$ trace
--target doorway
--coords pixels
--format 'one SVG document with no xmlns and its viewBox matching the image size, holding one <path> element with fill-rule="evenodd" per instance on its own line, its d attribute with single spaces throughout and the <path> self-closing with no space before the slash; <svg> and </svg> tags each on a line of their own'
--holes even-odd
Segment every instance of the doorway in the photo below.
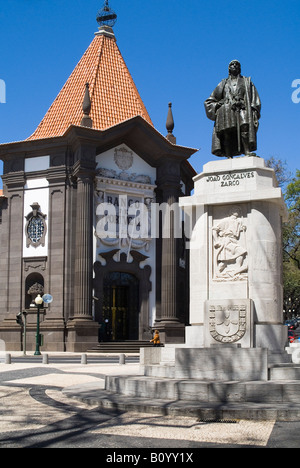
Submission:
<svg viewBox="0 0 300 468">
<path fill-rule="evenodd" d="M 122 272 L 111 272 L 104 276 L 103 283 L 103 295 L 102 318 L 100 326 L 100 341 L 115 341 L 138 340 L 139 336 L 139 281 L 133 274 Z"/>
</svg>

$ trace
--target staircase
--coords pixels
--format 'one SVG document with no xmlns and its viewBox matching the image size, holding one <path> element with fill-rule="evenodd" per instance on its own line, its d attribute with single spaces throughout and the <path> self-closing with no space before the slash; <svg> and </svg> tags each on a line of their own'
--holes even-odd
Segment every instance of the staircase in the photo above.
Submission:
<svg viewBox="0 0 300 468">
<path fill-rule="evenodd" d="M 153 347 L 153 344 L 148 341 L 128 340 L 126 341 L 102 342 L 101 342 L 95 347 L 88 350 L 88 352 L 98 353 L 140 353 L 140 348 L 149 347 Z"/>
</svg>

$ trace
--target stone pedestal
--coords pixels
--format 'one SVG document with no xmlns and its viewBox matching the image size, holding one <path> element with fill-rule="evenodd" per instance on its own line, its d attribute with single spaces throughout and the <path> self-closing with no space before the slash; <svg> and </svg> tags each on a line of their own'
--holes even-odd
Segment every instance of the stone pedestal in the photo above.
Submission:
<svg viewBox="0 0 300 468">
<path fill-rule="evenodd" d="M 73 319 L 68 321 L 67 325 L 67 329 L 66 352 L 85 352 L 94 347 L 98 346 L 98 335 L 99 325 L 92 320 L 84 319 Z"/>
<path fill-rule="evenodd" d="M 174 344 L 179 343 L 184 343 L 185 337 L 185 325 L 178 322 L 174 322 L 163 321 L 155 323 L 155 329 L 159 330 L 160 336 L 160 341 L 165 344 L 172 343 Z"/>
<path fill-rule="evenodd" d="M 143 373 L 147 376 L 177 379 L 193 379 L 215 381 L 264 381 L 268 380 L 268 350 L 265 348 L 242 348 L 240 345 L 225 344 L 204 348 L 191 348 L 179 345 L 162 348 L 143 348 L 141 351 L 141 364 Z"/>
<path fill-rule="evenodd" d="M 64 347 L 65 325 L 62 318 L 47 317 L 47 309 L 41 309 L 40 314 L 40 333 L 43 337 L 43 343 L 40 348 L 42 352 L 60 351 L 61 352 L 65 351 Z M 19 351 L 23 350 L 23 327 L 16 323 L 16 315 L 10 315 L 0 324 L 1 334 L 6 345 L 7 351 Z M 24 310 L 27 314 L 26 325 L 26 350 L 30 352 L 35 350 L 36 342 L 37 317 L 36 308 L 32 308 Z"/>
<path fill-rule="evenodd" d="M 40 331 L 44 338 L 44 344 L 41 348 L 42 351 L 47 351 L 52 352 L 57 351 L 61 352 L 65 351 L 64 341 L 65 333 L 65 324 L 63 319 L 59 317 L 55 318 L 56 317 L 46 318 L 42 323 L 40 327 Z"/>
<path fill-rule="evenodd" d="M 286 329 L 283 325 L 282 308 L 283 297 L 282 286 L 282 221 L 286 219 L 286 209 L 281 191 L 278 187 L 274 171 L 266 167 L 264 159 L 256 157 L 243 157 L 210 162 L 205 165 L 202 173 L 194 178 L 195 185 L 194 196 L 179 199 L 191 223 L 192 233 L 189 245 L 190 251 L 190 326 L 186 330 L 186 346 L 206 347 L 219 343 L 237 343 L 244 347 L 266 348 L 276 353 L 283 351 L 287 340 Z"/>
</svg>

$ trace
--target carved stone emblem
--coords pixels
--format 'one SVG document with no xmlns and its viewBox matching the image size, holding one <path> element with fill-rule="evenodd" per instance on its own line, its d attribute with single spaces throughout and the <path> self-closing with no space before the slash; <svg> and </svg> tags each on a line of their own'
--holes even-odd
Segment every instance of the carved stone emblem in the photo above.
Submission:
<svg viewBox="0 0 300 468">
<path fill-rule="evenodd" d="M 206 301 L 204 321 L 204 327 L 205 331 L 204 336 L 204 343 L 205 347 L 209 347 L 213 345 L 233 344 L 237 343 L 243 347 L 253 347 L 253 300 L 240 298 L 241 299 L 218 299 Z"/>
<path fill-rule="evenodd" d="M 133 153 L 124 147 L 121 148 L 116 148 L 114 154 L 114 160 L 119 169 L 125 171 L 132 167 L 133 161 Z"/>
<path fill-rule="evenodd" d="M 32 211 L 26 217 L 25 236 L 26 234 L 26 247 L 32 246 L 36 248 L 36 247 L 45 245 L 45 239 L 47 228 L 45 218 L 47 216 L 40 211 L 40 207 L 38 203 L 34 203 L 31 205 Z"/>
<path fill-rule="evenodd" d="M 210 334 L 217 342 L 226 343 L 234 343 L 240 340 L 246 334 L 246 305 L 236 305 L 224 307 L 219 305 L 215 307 L 216 306 L 211 305 L 209 311 L 209 328 Z"/>
</svg>

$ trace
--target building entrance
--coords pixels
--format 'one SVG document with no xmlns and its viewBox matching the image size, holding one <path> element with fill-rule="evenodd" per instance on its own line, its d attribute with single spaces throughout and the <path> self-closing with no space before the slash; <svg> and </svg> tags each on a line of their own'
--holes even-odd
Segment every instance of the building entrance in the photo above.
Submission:
<svg viewBox="0 0 300 468">
<path fill-rule="evenodd" d="M 100 341 L 115 341 L 138 340 L 139 336 L 139 280 L 132 274 L 121 272 L 111 272 L 104 277 L 103 286 L 103 300 L 101 332 Z"/>
</svg>

